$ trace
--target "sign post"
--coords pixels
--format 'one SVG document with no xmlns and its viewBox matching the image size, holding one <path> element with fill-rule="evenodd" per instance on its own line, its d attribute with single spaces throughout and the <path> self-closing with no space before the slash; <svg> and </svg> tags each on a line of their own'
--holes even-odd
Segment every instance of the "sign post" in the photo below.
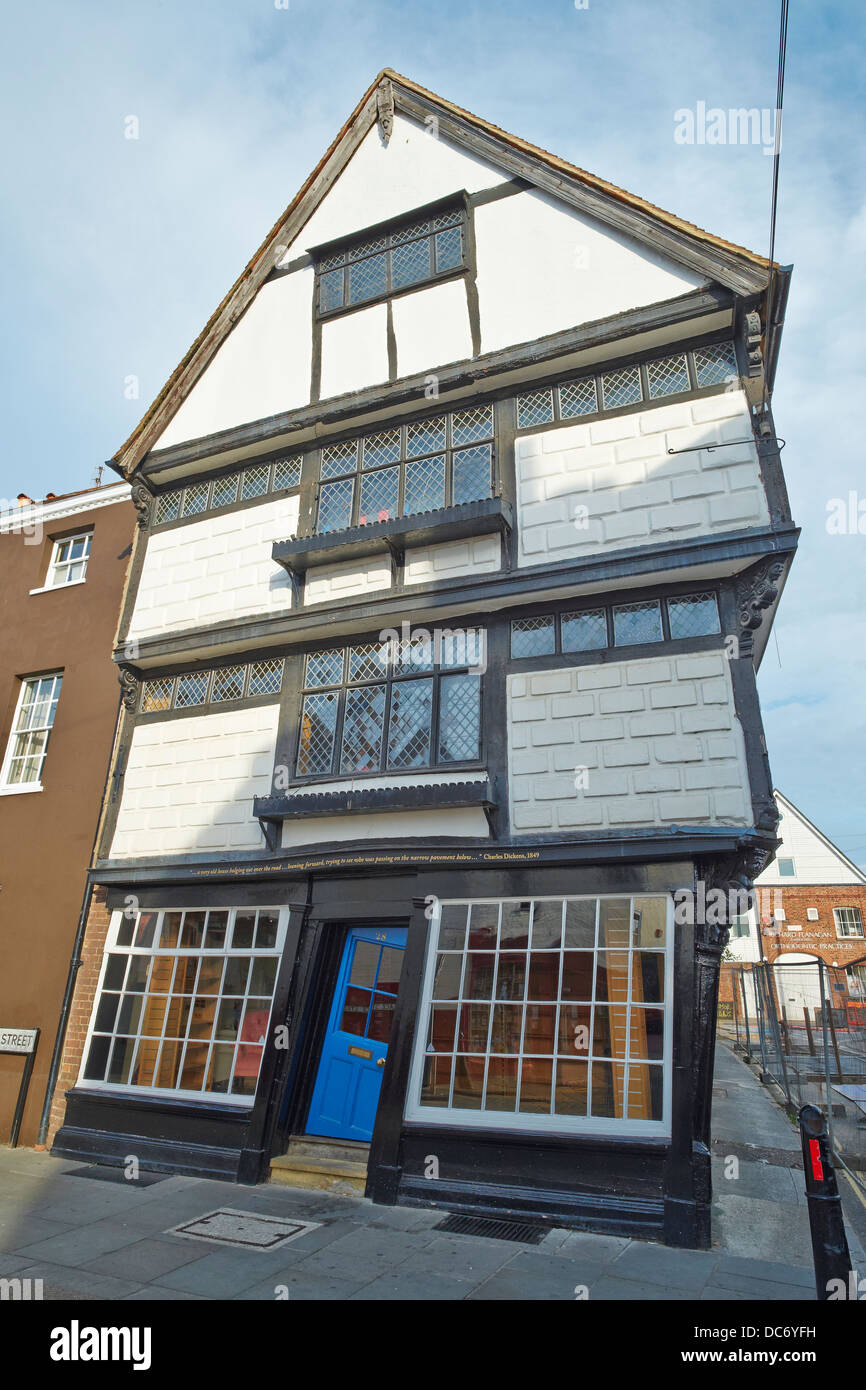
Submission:
<svg viewBox="0 0 866 1390">
<path fill-rule="evenodd" d="M 26 1058 L 10 1134 L 10 1147 L 16 1147 L 40 1035 L 40 1029 L 4 1028 L 0 1027 L 0 1052 L 24 1055 Z"/>
</svg>

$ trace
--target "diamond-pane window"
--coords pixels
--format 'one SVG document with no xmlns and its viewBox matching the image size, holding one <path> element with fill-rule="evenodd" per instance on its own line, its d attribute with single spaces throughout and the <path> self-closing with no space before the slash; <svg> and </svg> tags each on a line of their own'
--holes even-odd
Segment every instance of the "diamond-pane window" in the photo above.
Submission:
<svg viewBox="0 0 866 1390">
<path fill-rule="evenodd" d="M 597 413 L 598 409 L 595 378 L 591 377 L 563 384 L 559 388 L 560 416 L 563 420 L 589 414 Z"/>
<path fill-rule="evenodd" d="M 322 486 L 319 504 L 318 531 L 323 534 L 347 528 L 351 523 L 351 516 L 354 487 L 354 478 L 349 478 Z"/>
<path fill-rule="evenodd" d="M 610 410 L 623 407 L 642 400 L 640 373 L 638 366 L 631 366 L 603 375 L 603 388 L 604 410 Z"/>
<path fill-rule="evenodd" d="M 399 461 L 401 454 L 401 432 L 399 428 L 366 437 L 363 441 L 363 461 L 362 465 L 365 469 Z"/>
<path fill-rule="evenodd" d="M 399 289 L 428 278 L 431 273 L 431 249 L 429 237 L 400 246 L 395 246 L 391 253 L 392 288 Z"/>
<path fill-rule="evenodd" d="M 458 446 L 492 438 L 494 431 L 492 406 L 488 405 L 455 412 L 451 415 L 452 429 L 452 446 Z"/>
<path fill-rule="evenodd" d="M 243 698 L 246 672 L 246 667 L 241 666 L 218 669 L 215 673 L 211 693 L 211 702 L 219 702 Z"/>
<path fill-rule="evenodd" d="M 359 525 L 387 521 L 397 516 L 398 510 L 400 471 L 398 467 L 392 467 L 365 474 L 361 479 L 359 518 Z"/>
<path fill-rule="evenodd" d="M 181 491 L 175 491 L 163 494 L 157 498 L 156 506 L 155 521 L 157 525 L 177 520 L 180 516 L 181 498 Z"/>
<path fill-rule="evenodd" d="M 615 645 L 626 645 L 662 641 L 662 630 L 660 605 L 657 599 L 630 604 L 615 606 L 613 610 Z"/>
<path fill-rule="evenodd" d="M 712 591 L 668 600 L 668 610 L 671 638 L 684 638 L 717 634 L 720 630 L 720 625 L 716 595 Z"/>
<path fill-rule="evenodd" d="M 321 478 L 328 478 L 340 476 L 355 471 L 357 465 L 358 445 L 358 440 L 354 439 L 325 447 L 322 452 L 321 469 Z"/>
<path fill-rule="evenodd" d="M 650 361 L 646 363 L 650 398 L 657 398 L 691 390 L 687 362 L 683 353 L 672 356 Z"/>
<path fill-rule="evenodd" d="M 344 302 L 344 270 L 342 267 L 322 273 L 319 278 L 319 306 L 320 312 L 328 312 L 342 307 Z"/>
<path fill-rule="evenodd" d="M 414 457 L 435 452 L 446 448 L 446 416 L 441 416 L 408 425 L 407 430 L 407 457 Z"/>
<path fill-rule="evenodd" d="M 445 455 L 436 456 L 406 464 L 405 479 L 404 514 L 409 515 L 439 509 L 445 507 Z"/>
<path fill-rule="evenodd" d="M 455 226 L 437 233 L 435 237 L 435 248 L 436 270 L 442 272 L 460 267 L 463 263 L 462 232 L 460 226 Z"/>
<path fill-rule="evenodd" d="M 348 304 L 356 304 L 387 293 L 387 276 L 386 257 L 384 252 L 349 265 L 348 271 Z"/>
<path fill-rule="evenodd" d="M 561 622 L 562 636 L 562 651 L 567 652 L 577 652 L 601 649 L 607 646 L 607 627 L 605 609 L 597 609 L 563 614 Z"/>
<path fill-rule="evenodd" d="M 212 508 L 218 508 L 231 505 L 237 500 L 239 480 L 239 474 L 234 474 L 214 481 L 211 503 Z"/>
<path fill-rule="evenodd" d="M 281 690 L 284 664 L 283 659 L 270 659 L 253 663 L 250 668 L 250 675 L 248 691 L 249 696 L 277 693 Z"/>
<path fill-rule="evenodd" d="M 739 375 L 734 349 L 732 343 L 721 343 L 694 349 L 693 355 L 698 386 L 705 387 L 736 381 Z"/>
<path fill-rule="evenodd" d="M 203 513 L 207 508 L 209 487 L 209 483 L 201 483 L 186 488 L 184 492 L 182 513 L 184 517 Z"/>
<path fill-rule="evenodd" d="M 429 234 L 429 221 L 415 222 L 408 226 L 395 230 L 391 236 L 392 246 L 399 246 L 416 240 L 419 236 Z"/>
<path fill-rule="evenodd" d="M 342 737 L 340 768 L 342 773 L 358 773 L 380 770 L 386 696 L 386 685 L 362 686 L 347 690 Z"/>
<path fill-rule="evenodd" d="M 275 492 L 299 486 L 300 482 L 301 464 L 300 458 L 295 457 L 277 460 L 274 465 L 273 486 Z"/>
<path fill-rule="evenodd" d="M 439 725 L 439 760 L 449 762 L 477 760 L 480 752 L 480 677 L 473 675 L 456 675 L 443 678 L 441 682 Z"/>
<path fill-rule="evenodd" d="M 549 655 L 555 653 L 555 625 L 553 615 L 513 619 L 511 626 L 511 656 L 515 658 Z"/>
<path fill-rule="evenodd" d="M 437 230 L 461 223 L 462 217 L 461 211 L 458 207 L 438 215 L 433 220 L 432 225 L 434 230 Z"/>
<path fill-rule="evenodd" d="M 429 678 L 395 682 L 392 689 L 388 742 L 388 765 L 391 769 L 424 766 L 430 761 L 430 731 L 432 712 L 433 681 Z"/>
<path fill-rule="evenodd" d="M 387 672 L 389 656 L 389 646 L 387 642 L 368 644 L 348 649 L 348 679 L 350 683 L 381 679 Z"/>
<path fill-rule="evenodd" d="M 309 688 L 313 688 L 340 684 L 343 678 L 343 649 L 332 649 L 308 654 L 306 661 L 305 686 Z"/>
<path fill-rule="evenodd" d="M 209 674 L 204 672 L 202 673 L 192 673 L 178 677 L 175 704 L 175 708 L 186 708 L 204 704 L 206 700 Z"/>
<path fill-rule="evenodd" d="M 400 641 L 396 646 L 394 661 L 395 670 L 400 673 L 427 671 L 433 671 L 436 656 L 435 643 L 425 629 L 420 629 L 420 635 L 413 633 L 408 639 Z"/>
<path fill-rule="evenodd" d="M 174 682 L 172 678 L 158 678 L 143 682 L 143 690 L 141 706 L 141 712 L 148 713 L 170 709 Z"/>
<path fill-rule="evenodd" d="M 489 444 L 474 447 L 453 453 L 453 506 L 489 498 L 491 493 L 492 448 Z"/>
<path fill-rule="evenodd" d="M 304 700 L 298 757 L 298 773 L 305 776 L 329 773 L 332 769 L 334 741 L 339 700 L 337 691 L 308 694 Z"/>
<path fill-rule="evenodd" d="M 550 389 L 536 391 L 517 396 L 517 415 L 519 428 L 527 428 L 537 424 L 551 423 L 554 419 L 553 394 Z"/>
<path fill-rule="evenodd" d="M 244 471 L 242 478 L 241 496 L 242 500 L 250 500 L 263 495 L 269 490 L 270 465 L 264 465 L 251 468 Z"/>
</svg>

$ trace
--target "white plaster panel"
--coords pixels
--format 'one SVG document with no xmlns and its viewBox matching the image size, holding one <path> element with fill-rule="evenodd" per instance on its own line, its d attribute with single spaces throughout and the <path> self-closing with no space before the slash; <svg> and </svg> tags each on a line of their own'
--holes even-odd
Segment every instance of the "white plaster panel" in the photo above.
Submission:
<svg viewBox="0 0 866 1390">
<path fill-rule="evenodd" d="M 572 424 L 517 439 L 519 565 L 527 566 L 592 554 L 768 524 L 769 512 L 744 392 L 737 390 L 690 401 L 637 410 L 596 422 Z M 726 447 L 710 451 L 707 446 L 725 443 Z"/>
<path fill-rule="evenodd" d="M 311 324 L 314 270 L 310 267 L 264 284 L 153 447 L 160 449 L 306 405 L 310 397 L 312 339 Z"/>
<path fill-rule="evenodd" d="M 111 849 L 111 858 L 133 858 L 211 851 L 262 848 L 265 839 L 253 814 L 253 798 L 270 794 L 279 707 L 278 703 L 186 718 L 159 720 L 139 725 L 134 732 L 127 764 L 122 800 Z"/>
<path fill-rule="evenodd" d="M 753 823 L 744 739 L 735 711 L 729 663 L 722 652 L 715 651 L 582 666 L 508 677 L 509 783 L 512 823 L 515 832 L 600 830 L 671 825 L 749 825 Z"/>
<path fill-rule="evenodd" d="M 308 844 L 329 842 L 342 844 L 389 838 L 400 840 L 433 836 L 456 838 L 476 837 L 489 838 L 489 829 L 483 809 L 475 807 L 462 808 L 439 808 L 424 810 L 313 817 L 295 822 L 286 820 L 283 825 L 282 848 L 289 849 Z"/>
<path fill-rule="evenodd" d="M 392 306 L 394 328 L 397 348 L 397 375 L 401 377 L 427 371 L 438 366 L 465 360 L 473 356 L 465 281 L 461 278 L 446 283 L 429 287 L 394 299 Z"/>
<path fill-rule="evenodd" d="M 128 637 L 139 637 L 205 625 L 244 616 L 281 611 L 291 606 L 291 586 L 287 573 L 271 559 L 272 542 L 293 536 L 297 529 L 299 503 L 297 494 L 234 510 L 213 512 L 195 523 L 150 533 Z"/>
<path fill-rule="evenodd" d="M 498 571 L 501 567 L 501 540 L 497 534 L 407 550 L 405 558 L 405 584 L 427 583 L 447 578 Z"/>
<path fill-rule="evenodd" d="M 314 568 L 308 571 L 304 592 L 304 602 L 306 606 L 335 599 L 345 598 L 390 587 L 392 581 L 391 558 L 386 556 Z"/>
<path fill-rule="evenodd" d="M 390 140 L 385 144 L 376 125 L 370 130 L 332 188 L 284 255 L 287 261 L 323 243 L 346 236 L 462 190 L 472 192 L 497 185 L 510 176 L 503 171 L 468 154 L 398 112 Z"/>
<path fill-rule="evenodd" d="M 322 325 L 321 395 L 324 399 L 388 381 L 387 322 L 387 304 L 381 303 L 326 321 Z"/>
<path fill-rule="evenodd" d="M 598 222 L 578 214 L 549 195 L 533 190 L 477 207 L 475 217 L 482 352 L 488 352 L 683 294 L 705 282 L 701 278 Z"/>
</svg>

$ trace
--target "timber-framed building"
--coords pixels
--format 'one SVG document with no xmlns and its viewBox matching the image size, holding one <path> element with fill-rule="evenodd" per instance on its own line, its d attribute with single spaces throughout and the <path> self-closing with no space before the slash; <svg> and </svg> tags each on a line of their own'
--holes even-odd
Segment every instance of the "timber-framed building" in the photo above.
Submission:
<svg viewBox="0 0 866 1390">
<path fill-rule="evenodd" d="M 349 1146 L 374 1201 L 523 1216 L 697 1246 L 709 1244 L 709 1110 L 722 925 L 674 920 L 675 893 L 749 883 L 774 853 L 776 816 L 754 675 L 796 544 L 770 402 L 790 274 L 502 131 L 388 70 L 378 77 L 113 463 L 132 484 L 140 522 L 116 647 L 124 704 L 94 867 L 86 948 L 99 976 L 80 988 L 56 1106 L 56 1152 L 257 1183 L 300 1142 Z"/>
</svg>

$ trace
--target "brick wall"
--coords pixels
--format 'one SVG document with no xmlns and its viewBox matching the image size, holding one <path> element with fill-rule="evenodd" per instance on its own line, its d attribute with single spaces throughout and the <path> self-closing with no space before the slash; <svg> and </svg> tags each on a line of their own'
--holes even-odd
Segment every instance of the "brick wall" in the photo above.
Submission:
<svg viewBox="0 0 866 1390">
<path fill-rule="evenodd" d="M 253 798 L 270 794 L 279 706 L 275 703 L 186 718 L 158 720 L 137 725 L 133 736 L 111 854 L 116 858 L 262 847 L 262 831 L 253 816 Z"/>
<path fill-rule="evenodd" d="M 96 888 L 92 896 L 82 951 L 82 964 L 77 973 L 73 998 L 68 1021 L 60 1068 L 52 1102 L 47 1140 L 49 1147 L 63 1120 L 66 1105 L 65 1094 L 76 1082 L 81 1064 L 85 1040 L 95 997 L 111 915 L 106 906 L 107 888 Z"/>
<path fill-rule="evenodd" d="M 866 931 L 866 885 L 819 885 L 812 887 L 799 885 L 781 888 L 782 906 L 786 914 L 785 923 L 779 922 L 779 935 L 764 936 L 764 955 L 771 960 L 784 953 L 793 952 L 820 955 L 829 965 L 836 961 L 841 965 L 866 955 L 866 938 L 839 938 L 835 929 L 833 907 L 858 907 Z M 807 908 L 816 908 L 819 915 L 817 921 L 808 921 Z M 801 931 L 790 930 L 795 926 L 801 926 Z"/>
<path fill-rule="evenodd" d="M 721 651 L 603 664 L 508 677 L 511 825 L 519 832 L 684 824 L 752 824 L 749 784 L 742 731 L 735 714 L 728 660 Z M 586 787 L 575 781 L 576 769 L 585 769 Z"/>
<path fill-rule="evenodd" d="M 745 398 L 740 390 L 698 400 L 641 410 L 593 423 L 575 424 L 520 438 L 517 444 L 520 564 L 524 566 L 622 548 L 766 524 L 770 518 Z M 738 440 L 748 441 L 707 453 L 706 445 Z M 587 508 L 586 524 L 575 525 L 576 508 Z M 669 455 L 668 448 L 690 452 Z"/>
<path fill-rule="evenodd" d="M 150 534 L 129 635 L 135 637 L 194 627 L 242 616 L 276 611 L 291 606 L 290 577 L 271 559 L 272 542 L 289 538 L 298 530 L 298 499 L 297 494 L 232 511 L 214 513 L 195 523 Z"/>
</svg>

